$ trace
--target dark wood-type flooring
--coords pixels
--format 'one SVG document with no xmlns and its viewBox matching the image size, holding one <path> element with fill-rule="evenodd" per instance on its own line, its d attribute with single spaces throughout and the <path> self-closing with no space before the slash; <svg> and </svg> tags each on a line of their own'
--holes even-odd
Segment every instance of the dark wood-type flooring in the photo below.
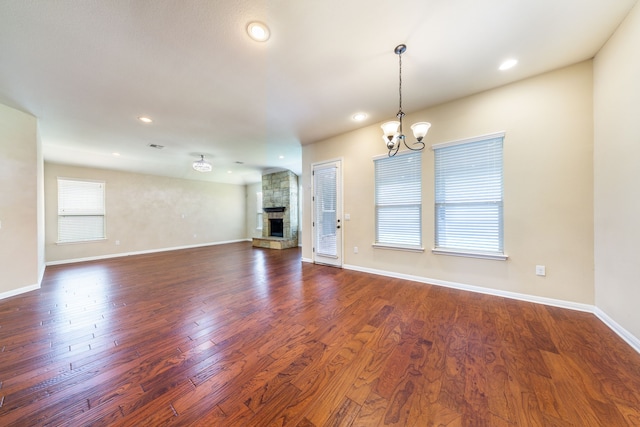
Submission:
<svg viewBox="0 0 640 427">
<path fill-rule="evenodd" d="M 640 425 L 640 355 L 590 314 L 300 262 L 299 248 L 281 251 L 253 248 L 249 242 L 121 258 L 46 268 L 42 289 L 0 301 L 0 426 L 92 426 L 109 425 L 152 426 L 175 425 L 220 426 L 607 426 Z"/>
</svg>

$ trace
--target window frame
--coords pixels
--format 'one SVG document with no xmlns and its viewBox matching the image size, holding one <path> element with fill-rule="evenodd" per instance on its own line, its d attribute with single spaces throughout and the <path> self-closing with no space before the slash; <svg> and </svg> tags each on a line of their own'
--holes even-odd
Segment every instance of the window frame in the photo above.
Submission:
<svg viewBox="0 0 640 427">
<path fill-rule="evenodd" d="M 465 139 L 436 144 L 431 147 L 434 152 L 434 247 L 431 251 L 435 254 L 449 255 L 487 259 L 504 260 L 508 259 L 504 246 L 504 145 L 505 131 Z M 448 148 L 466 145 L 470 148 L 500 138 L 499 198 L 490 200 L 481 197 L 468 199 L 463 202 L 456 202 L 448 203 L 440 201 L 438 187 L 439 181 L 438 150 L 444 150 Z M 490 217 L 497 229 L 497 241 L 494 241 L 497 250 L 484 250 L 472 248 L 472 244 L 457 246 L 439 246 L 438 241 L 441 234 L 439 223 L 439 208 L 445 205 L 456 206 L 461 209 L 468 210 L 475 209 L 479 206 L 490 206 L 497 207 L 495 217 Z M 469 194 L 483 194 L 479 191 L 470 191 Z M 472 159 L 472 155 L 462 158 L 467 160 Z M 468 237 L 461 234 L 461 238 Z M 475 190 L 481 190 L 480 186 Z M 492 172 L 487 169 L 487 173 Z M 493 170 L 494 175 L 497 170 Z M 498 192 L 494 188 L 494 193 Z"/>
<path fill-rule="evenodd" d="M 423 173 L 422 156 L 422 151 L 407 151 L 396 154 L 393 158 L 386 155 L 377 156 L 373 158 L 374 164 L 374 229 L 375 242 L 371 245 L 375 248 L 398 250 L 417 252 L 424 252 L 423 241 L 423 229 L 422 225 L 423 217 L 423 194 L 422 177 Z M 378 166 L 388 162 L 396 162 L 406 158 L 416 159 L 418 165 L 414 172 L 417 173 L 417 178 L 411 181 L 418 186 L 412 190 L 415 200 L 407 200 L 403 203 L 396 202 L 389 203 L 386 198 L 381 202 L 379 199 L 381 195 L 379 191 L 380 182 Z M 417 244 L 411 244 L 400 241 L 391 241 L 380 238 L 380 208 L 385 207 L 393 209 L 403 207 L 412 207 L 417 208 L 417 212 L 408 211 L 411 216 L 417 214 L 417 220 L 412 224 L 417 230 L 417 235 L 413 235 L 413 239 L 417 239 Z M 402 174 L 406 173 L 406 168 L 399 168 L 394 171 L 397 175 L 390 177 L 406 190 L 406 181 L 403 183 L 401 179 Z"/>
<path fill-rule="evenodd" d="M 57 237 L 56 244 L 72 244 L 96 242 L 106 240 L 106 181 L 75 178 L 57 177 Z M 69 212 L 64 210 L 69 206 L 69 200 L 65 203 L 63 199 L 68 192 L 64 190 L 61 186 L 68 185 L 73 182 L 82 183 L 82 185 L 87 184 L 94 184 L 101 187 L 101 202 L 90 208 L 81 208 L 75 207 L 69 208 Z M 71 217 L 97 217 L 101 218 L 102 225 L 100 235 L 91 235 L 84 238 L 66 239 L 60 238 L 65 234 L 63 220 Z"/>
<path fill-rule="evenodd" d="M 263 223 L 264 219 L 263 217 L 264 213 L 263 208 L 263 192 L 259 190 L 256 194 L 256 230 L 263 230 Z"/>
</svg>

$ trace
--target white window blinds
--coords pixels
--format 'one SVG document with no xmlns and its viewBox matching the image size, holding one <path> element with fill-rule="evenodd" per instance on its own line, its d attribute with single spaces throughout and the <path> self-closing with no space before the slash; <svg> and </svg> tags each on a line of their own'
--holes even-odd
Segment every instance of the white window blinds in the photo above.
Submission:
<svg viewBox="0 0 640 427">
<path fill-rule="evenodd" d="M 494 135 L 433 147 L 435 154 L 435 248 L 472 255 L 474 254 L 503 255 L 503 133 Z"/>
<path fill-rule="evenodd" d="M 87 181 L 58 178 L 58 242 L 63 243 L 105 239 L 105 198 L 104 194 L 105 182 Z"/>
<path fill-rule="evenodd" d="M 314 169 L 315 197 L 314 195 L 315 209 L 316 247 L 316 253 L 327 256 L 337 256 L 337 213 L 336 209 L 337 205 L 337 169 L 334 165 L 329 167 Z"/>
<path fill-rule="evenodd" d="M 421 234 L 421 212 L 422 198 L 421 175 L 422 169 L 420 152 L 405 152 L 392 157 L 374 159 L 375 180 L 376 245 L 412 248 L 420 249 L 422 245 Z"/>
<path fill-rule="evenodd" d="M 257 211 L 256 220 L 256 229 L 261 230 L 263 229 L 263 193 L 261 192 L 256 192 L 256 209 L 257 207 L 256 213 Z"/>
</svg>

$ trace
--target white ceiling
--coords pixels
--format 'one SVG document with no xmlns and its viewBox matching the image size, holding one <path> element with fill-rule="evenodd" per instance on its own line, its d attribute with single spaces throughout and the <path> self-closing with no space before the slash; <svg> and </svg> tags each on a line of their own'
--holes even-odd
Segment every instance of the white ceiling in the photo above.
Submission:
<svg viewBox="0 0 640 427">
<path fill-rule="evenodd" d="M 398 59 L 393 50 L 400 42 L 409 46 L 403 57 L 403 110 L 410 112 L 594 57 L 637 0 L 146 0 L 0 0 L 0 102 L 37 116 L 46 161 L 229 183 L 259 182 L 262 171 L 283 167 L 301 174 L 301 145 L 394 117 L 397 110 Z M 272 34 L 269 42 L 259 43 L 249 39 L 244 28 L 253 19 L 268 23 Z M 206 175 L 193 171 L 189 165 L 203 153 L 215 168 Z M 507 72 L 496 71 L 501 60 L 517 57 L 519 66 Z M 360 110 L 370 114 L 364 124 L 352 122 L 351 116 Z M 144 114 L 155 120 L 147 126 L 136 119 Z M 164 145 L 162 150 L 148 148 L 149 144 Z"/>
</svg>

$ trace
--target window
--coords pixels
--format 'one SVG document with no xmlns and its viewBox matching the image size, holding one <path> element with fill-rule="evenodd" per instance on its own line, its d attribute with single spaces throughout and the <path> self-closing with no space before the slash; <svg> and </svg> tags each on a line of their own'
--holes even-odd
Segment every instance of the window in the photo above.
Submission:
<svg viewBox="0 0 640 427">
<path fill-rule="evenodd" d="M 503 243 L 503 133 L 499 133 L 455 142 L 434 145 L 435 159 L 435 253 L 441 253 L 488 258 L 505 259 Z"/>
<path fill-rule="evenodd" d="M 375 179 L 375 194 L 376 240 L 374 246 L 383 247 L 392 247 L 404 249 L 422 250 L 421 225 L 422 188 L 421 183 L 421 153 L 408 151 L 392 157 L 385 157 L 374 159 Z"/>
<path fill-rule="evenodd" d="M 263 228 L 263 193 L 261 192 L 256 192 L 256 204 L 257 210 L 256 225 L 256 229 L 258 230 L 262 230 Z"/>
<path fill-rule="evenodd" d="M 333 162 L 321 165 L 315 165 L 313 169 L 314 185 L 314 203 L 315 251 L 316 255 L 331 257 L 337 260 L 338 250 L 339 236 L 337 232 L 339 225 L 337 214 L 338 212 L 338 203 L 339 199 L 338 194 L 339 166 L 337 162 Z"/>
<path fill-rule="evenodd" d="M 58 243 L 69 243 L 105 239 L 105 195 L 104 191 L 105 183 L 97 181 L 88 181 L 58 178 Z"/>
</svg>

